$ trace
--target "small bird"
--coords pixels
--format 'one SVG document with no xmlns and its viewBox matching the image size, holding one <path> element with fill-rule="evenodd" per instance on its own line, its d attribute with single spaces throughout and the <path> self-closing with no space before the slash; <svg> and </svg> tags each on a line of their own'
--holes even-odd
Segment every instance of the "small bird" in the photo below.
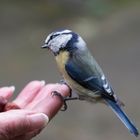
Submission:
<svg viewBox="0 0 140 140">
<path fill-rule="evenodd" d="M 104 103 L 112 109 L 118 117 L 128 129 L 131 133 L 138 137 L 139 133 L 137 129 L 127 116 L 122 109 L 123 104 L 116 95 L 113 90 L 105 76 L 102 70 L 96 61 L 91 54 L 87 47 L 85 42 L 80 35 L 72 31 L 67 29 L 62 29 L 64 30 L 58 30 L 49 34 L 46 39 L 45 44 L 41 47 L 43 48 L 47 48 L 52 51 L 54 55 L 59 69 L 65 81 L 71 89 L 77 93 L 79 97 L 80 100 L 84 100 L 95 103 L 100 102 Z"/>
</svg>

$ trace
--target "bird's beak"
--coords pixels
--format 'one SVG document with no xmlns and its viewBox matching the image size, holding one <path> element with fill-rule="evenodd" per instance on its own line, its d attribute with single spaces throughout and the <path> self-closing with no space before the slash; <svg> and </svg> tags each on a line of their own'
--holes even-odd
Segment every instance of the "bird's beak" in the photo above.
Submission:
<svg viewBox="0 0 140 140">
<path fill-rule="evenodd" d="M 41 48 L 48 48 L 50 47 L 46 44 L 45 43 L 42 47 L 41 45 Z"/>
</svg>

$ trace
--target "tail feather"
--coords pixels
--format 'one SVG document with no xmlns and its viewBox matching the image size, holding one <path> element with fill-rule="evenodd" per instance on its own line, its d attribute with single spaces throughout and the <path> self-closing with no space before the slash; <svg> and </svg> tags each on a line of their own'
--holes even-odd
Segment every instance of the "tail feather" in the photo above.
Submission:
<svg viewBox="0 0 140 140">
<path fill-rule="evenodd" d="M 128 129 L 130 132 L 136 136 L 140 135 L 139 134 L 138 130 L 137 129 L 133 123 L 132 123 L 124 112 L 119 105 L 112 101 L 108 99 L 105 99 L 105 101 L 106 101 L 108 105 L 118 117 L 122 122 Z"/>
</svg>

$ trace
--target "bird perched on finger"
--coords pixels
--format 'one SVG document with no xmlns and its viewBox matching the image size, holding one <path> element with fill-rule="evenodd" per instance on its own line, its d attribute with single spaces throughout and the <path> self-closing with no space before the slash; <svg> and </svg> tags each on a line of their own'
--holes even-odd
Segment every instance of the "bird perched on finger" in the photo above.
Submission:
<svg viewBox="0 0 140 140">
<path fill-rule="evenodd" d="M 136 136 L 138 136 L 139 133 L 137 129 L 130 119 L 127 116 L 122 109 L 122 103 L 118 98 L 114 92 L 103 72 L 102 70 L 96 61 L 91 54 L 87 47 L 85 42 L 80 35 L 70 30 L 66 29 L 62 30 L 60 30 L 53 32 L 46 38 L 44 46 L 41 47 L 43 48 L 47 48 L 52 51 L 54 55 L 59 69 L 65 81 L 70 87 L 73 90 L 79 95 L 79 100 L 84 100 L 95 103 L 96 102 L 100 102 L 104 103 L 109 106 L 118 117 L 128 129 L 130 132 Z"/>
</svg>

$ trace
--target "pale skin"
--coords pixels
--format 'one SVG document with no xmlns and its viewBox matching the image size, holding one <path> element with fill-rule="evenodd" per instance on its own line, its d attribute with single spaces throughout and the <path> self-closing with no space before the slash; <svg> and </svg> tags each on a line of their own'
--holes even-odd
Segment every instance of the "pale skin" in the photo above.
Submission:
<svg viewBox="0 0 140 140">
<path fill-rule="evenodd" d="M 41 131 L 47 124 L 47 119 L 46 114 L 49 118 L 50 121 L 56 114 L 59 111 L 63 104 L 63 102 L 60 97 L 51 95 L 53 91 L 55 91 L 59 92 L 63 97 L 69 96 L 70 92 L 70 90 L 66 85 L 58 84 L 49 84 L 45 85 L 45 83 L 41 81 L 33 81 L 28 84 L 25 87 L 19 94 L 16 98 L 16 99 L 12 101 L 15 104 L 20 108 L 18 109 L 11 109 L 7 111 L 3 112 L 0 113 L 0 140 L 29 140 L 31 139 L 41 132 Z M 14 87 L 4 87 L 0 88 L 0 96 L 3 97 L 8 100 L 12 97 L 14 91 Z"/>
</svg>

